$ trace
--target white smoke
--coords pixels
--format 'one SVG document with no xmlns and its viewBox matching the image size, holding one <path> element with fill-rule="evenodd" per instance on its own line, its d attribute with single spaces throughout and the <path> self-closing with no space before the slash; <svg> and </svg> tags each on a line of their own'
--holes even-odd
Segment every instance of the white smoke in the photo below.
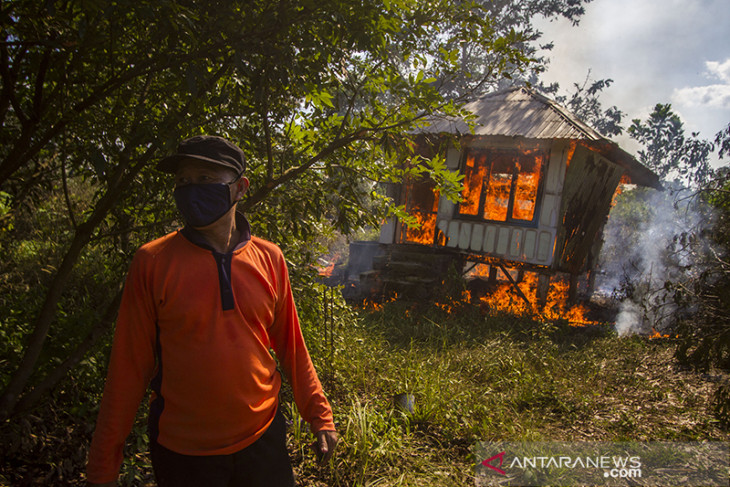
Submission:
<svg viewBox="0 0 730 487">
<path fill-rule="evenodd" d="M 615 327 L 619 336 L 623 336 L 635 333 L 639 323 L 642 323 L 642 318 L 640 308 L 630 300 L 626 299 L 621 303 L 621 307 L 616 319 Z"/>
<path fill-rule="evenodd" d="M 688 189 L 684 191 L 635 189 L 621 195 L 612 211 L 604 230 L 604 243 L 599 264 L 602 273 L 597 281 L 597 289 L 604 294 L 609 294 L 619 301 L 616 329 L 620 335 L 639 333 L 663 332 L 670 329 L 676 318 L 690 311 L 685 305 L 677 300 L 677 289 L 688 283 L 703 270 L 702 257 L 709 244 L 703 240 L 703 230 L 709 228 L 712 223 L 709 210 Z"/>
</svg>

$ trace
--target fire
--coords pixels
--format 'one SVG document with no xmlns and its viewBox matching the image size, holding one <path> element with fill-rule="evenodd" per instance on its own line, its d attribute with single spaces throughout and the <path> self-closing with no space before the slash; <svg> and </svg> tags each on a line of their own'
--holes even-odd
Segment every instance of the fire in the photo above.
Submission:
<svg viewBox="0 0 730 487">
<path fill-rule="evenodd" d="M 625 173 L 621 178 L 621 179 L 612 197 L 611 208 L 615 207 L 617 201 L 617 197 L 624 191 L 624 186 L 631 183 L 630 178 Z"/>
<path fill-rule="evenodd" d="M 549 160 L 550 148 L 544 143 L 524 143 L 517 146 L 481 147 L 468 147 L 463 162 L 462 201 L 457 205 L 455 217 L 466 216 L 465 220 L 500 222 L 520 225 L 535 220 L 542 177 Z M 547 320 L 565 319 L 574 325 L 593 324 L 587 317 L 588 309 L 583 305 L 567 305 L 570 286 L 567 281 L 552 277 L 549 285 L 535 272 L 502 271 L 516 273 L 509 277 L 505 275 L 495 283 L 493 272 L 490 280 L 490 292 L 470 300 L 478 300 L 487 309 L 521 315 L 527 314 Z M 397 241 L 426 245 L 446 245 L 444 232 L 436 229 L 439 209 L 439 194 L 435 182 L 425 175 L 407 177 L 403 183 L 401 197 L 407 212 L 417 225 L 401 225 Z M 576 141 L 571 141 L 566 148 L 569 165 L 577 147 Z M 472 276 L 489 271 L 490 265 L 480 264 L 472 272 Z M 454 302 L 438 306 L 447 311 L 456 310 Z M 523 250 L 518 247 L 512 255 L 518 255 Z M 553 255 L 558 240 L 553 238 Z M 538 287 L 544 294 L 538 298 Z M 441 215 L 447 219 L 452 215 Z"/>
<path fill-rule="evenodd" d="M 459 208 L 459 212 L 464 215 L 478 215 L 483 182 L 485 178 L 487 168 L 486 161 L 486 155 L 482 153 L 476 161 L 473 153 L 468 155 L 466 162 L 465 177 L 463 183 L 464 187 L 462 193 L 463 200 Z"/>
<path fill-rule="evenodd" d="M 340 254 L 336 253 L 329 259 L 329 263 L 324 258 L 319 260 L 323 265 L 316 266 L 319 276 L 326 277 L 331 277 L 337 262 L 340 260 Z"/>
<path fill-rule="evenodd" d="M 413 216 L 415 216 L 418 222 L 418 227 L 410 227 L 405 230 L 405 240 L 409 242 L 430 245 L 434 243 L 436 226 L 437 214 L 419 213 L 414 213 Z"/>
<path fill-rule="evenodd" d="M 525 271 L 523 277 L 517 284 L 525 299 L 516 292 L 513 285 L 499 268 L 498 282 L 485 294 L 478 296 L 469 291 L 464 291 L 462 295 L 448 298 L 444 301 L 438 301 L 431 303 L 436 307 L 448 313 L 458 312 L 465 303 L 476 303 L 485 311 L 511 314 L 517 316 L 526 316 L 540 319 L 544 321 L 565 320 L 572 326 L 598 325 L 603 323 L 587 319 L 588 308 L 582 304 L 568 305 L 569 282 L 564 279 L 552 278 L 544 307 L 538 304 L 537 291 L 539 277 L 538 273 Z M 362 304 L 363 310 L 382 311 L 385 304 L 399 299 L 399 295 L 396 293 L 383 300 L 377 301 L 365 299 Z M 478 264 L 466 276 L 488 279 L 490 274 L 490 265 Z M 411 310 L 417 310 L 418 304 L 414 304 L 405 313 L 409 317 Z M 514 280 L 516 280 L 518 270 L 508 270 Z"/>
<path fill-rule="evenodd" d="M 489 178 L 486 197 L 484 205 L 484 218 L 488 220 L 502 221 L 506 221 L 512 184 L 514 162 L 510 156 L 501 155 L 496 157 L 492 164 L 492 168 Z"/>
<path fill-rule="evenodd" d="M 526 153 L 526 157 L 521 157 L 517 165 L 517 169 L 518 173 L 516 183 L 513 214 L 513 218 L 526 221 L 532 221 L 535 213 L 540 176 L 545 157 L 545 153 L 536 153 Z"/>
<path fill-rule="evenodd" d="M 551 282 L 546 305 L 543 309 L 541 314 L 546 319 L 565 319 L 569 321 L 571 325 L 579 326 L 584 325 L 596 324 L 598 323 L 587 319 L 586 316 L 588 310 L 583 304 L 577 304 L 570 306 L 567 304 L 567 300 L 569 289 L 569 282 L 564 279 L 558 279 Z"/>
<path fill-rule="evenodd" d="M 652 328 L 652 334 L 647 337 L 650 339 L 670 338 L 670 334 L 663 334 L 661 333 L 653 327 Z"/>
<path fill-rule="evenodd" d="M 325 267 L 321 267 L 318 269 L 318 273 L 320 276 L 327 277 L 331 277 L 332 274 L 334 269 L 335 265 L 334 261 L 329 264 L 329 265 Z"/>
<path fill-rule="evenodd" d="M 549 154 L 544 147 L 530 146 L 517 149 L 497 148 L 478 148 L 468 151 L 464 161 L 462 199 L 458 207 L 458 214 L 498 222 L 516 221 L 531 222 L 535 217 L 541 177 Z M 425 175 L 405 178 L 403 185 L 403 200 L 406 211 L 418 222 L 415 227 L 403 227 L 400 234 L 400 241 L 428 245 L 437 244 L 436 225 L 439 208 L 439 192 L 434 181 Z"/>
<path fill-rule="evenodd" d="M 366 298 L 363 302 L 363 308 L 368 310 L 377 311 L 381 311 L 383 308 L 383 304 L 378 302 L 367 299 Z"/>
<path fill-rule="evenodd" d="M 569 144 L 567 156 L 566 161 L 566 168 L 569 167 L 570 163 L 572 162 L 572 158 L 577 147 L 577 143 L 575 140 L 571 140 Z"/>
<path fill-rule="evenodd" d="M 538 192 L 542 172 L 547 160 L 548 154 L 544 147 L 529 146 L 517 149 L 495 148 L 479 148 L 470 150 L 467 154 L 465 163 L 462 199 L 458 210 L 460 215 L 478 216 L 486 220 L 504 222 L 510 220 L 533 221 L 535 214 Z"/>
<path fill-rule="evenodd" d="M 525 272 L 522 280 L 516 284 L 529 303 L 516 292 L 512 284 L 500 270 L 501 278 L 493 290 L 478 298 L 480 305 L 491 311 L 496 311 L 521 316 L 537 316 L 544 320 L 552 320 L 565 319 L 574 327 L 598 323 L 586 318 L 588 310 L 585 306 L 580 304 L 571 306 L 567 304 L 569 284 L 566 280 L 560 279 L 551 280 L 545 306 L 540 307 L 537 300 L 538 274 L 533 272 Z M 486 277 L 489 272 L 489 266 L 480 264 L 468 274 L 473 277 Z"/>
<path fill-rule="evenodd" d="M 382 301 L 376 301 L 369 299 L 363 300 L 362 304 L 362 308 L 366 310 L 377 311 L 382 311 L 384 304 L 396 301 L 399 297 L 398 293 L 394 293 L 391 297 Z"/>
<path fill-rule="evenodd" d="M 416 219 L 417 226 L 404 226 L 401 232 L 402 241 L 407 242 L 429 245 L 434 244 L 439 200 L 439 193 L 436 189 L 434 182 L 426 179 L 417 180 L 409 179 L 404 182 L 404 190 L 406 197 L 406 209 L 410 215 Z"/>
</svg>

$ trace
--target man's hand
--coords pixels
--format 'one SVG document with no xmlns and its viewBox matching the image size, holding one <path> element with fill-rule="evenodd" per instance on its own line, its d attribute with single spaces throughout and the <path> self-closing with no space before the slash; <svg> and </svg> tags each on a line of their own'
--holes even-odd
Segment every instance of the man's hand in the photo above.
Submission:
<svg viewBox="0 0 730 487">
<path fill-rule="evenodd" d="M 336 431 L 328 430 L 324 430 L 316 433 L 317 441 L 315 445 L 314 445 L 320 465 L 326 464 L 332 456 L 338 441 L 338 435 Z"/>
</svg>

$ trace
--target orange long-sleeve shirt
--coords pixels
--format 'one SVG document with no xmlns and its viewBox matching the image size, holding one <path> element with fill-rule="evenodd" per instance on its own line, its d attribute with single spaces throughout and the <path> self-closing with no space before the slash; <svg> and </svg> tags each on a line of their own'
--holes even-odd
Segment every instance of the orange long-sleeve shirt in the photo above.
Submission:
<svg viewBox="0 0 730 487">
<path fill-rule="evenodd" d="M 274 417 L 281 380 L 269 350 L 273 348 L 292 387 L 297 407 L 314 432 L 335 429 L 330 405 L 324 395 L 302 336 L 283 256 L 279 248 L 272 243 L 253 237 L 228 254 L 220 254 L 194 243 L 178 231 L 149 243 L 138 249 L 128 274 L 115 332 L 107 380 L 87 465 L 87 480 L 94 483 L 116 481 L 122 460 L 122 449 L 148 385 L 152 388 L 149 423 L 152 438 L 170 450 L 189 455 L 213 455 L 233 453 L 251 444 L 263 434 Z"/>
</svg>

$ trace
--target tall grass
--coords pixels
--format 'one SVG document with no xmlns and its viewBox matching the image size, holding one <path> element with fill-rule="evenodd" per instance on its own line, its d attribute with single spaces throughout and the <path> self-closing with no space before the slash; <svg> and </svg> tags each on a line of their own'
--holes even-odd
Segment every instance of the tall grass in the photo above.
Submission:
<svg viewBox="0 0 730 487">
<path fill-rule="evenodd" d="M 723 374 L 702 375 L 679 369 L 673 357 L 675 345 L 671 340 L 651 340 L 641 337 L 618 338 L 611 325 L 577 328 L 560 321 L 546 322 L 492 313 L 466 303 L 438 304 L 391 302 L 378 309 L 353 309 L 329 292 L 327 312 L 315 286 L 300 309 L 307 344 L 333 406 L 341 442 L 330 465 L 318 466 L 310 446 L 315 439 L 299 418 L 288 389 L 282 390 L 284 409 L 290 421 L 288 442 L 300 486 L 473 486 L 473 446 L 483 441 L 730 440 L 713 415 L 711 396 Z M 98 397 L 90 398 L 88 408 L 69 407 L 60 391 L 58 397 L 36 414 L 6 428 L 0 455 L 0 485 L 81 485 L 86 451 L 95 418 L 91 405 L 98 405 Z M 145 410 L 143 405 L 127 447 L 120 485 L 154 485 L 146 451 Z M 400 407 L 394 397 L 401 394 L 413 395 L 413 408 Z"/>
<path fill-rule="evenodd" d="M 302 485 L 380 486 L 417 486 L 474 485 L 471 447 L 479 441 L 658 440 L 680 440 L 729 439 L 712 416 L 710 401 L 713 384 L 697 374 L 679 370 L 672 357 L 673 343 L 665 340 L 649 340 L 643 337 L 618 338 L 611 326 L 573 327 L 564 322 L 545 322 L 488 313 L 466 303 L 451 304 L 449 313 L 439 306 L 419 303 L 390 302 L 378 310 L 363 310 L 348 315 L 336 327 L 334 341 L 322 344 L 316 324 L 306 328 L 317 367 L 332 371 L 325 382 L 342 438 L 336 458 L 327 467 L 316 467 L 311 453 L 296 457 L 296 470 Z M 413 411 L 399 409 L 393 398 L 400 393 L 412 394 L 415 400 Z"/>
</svg>

